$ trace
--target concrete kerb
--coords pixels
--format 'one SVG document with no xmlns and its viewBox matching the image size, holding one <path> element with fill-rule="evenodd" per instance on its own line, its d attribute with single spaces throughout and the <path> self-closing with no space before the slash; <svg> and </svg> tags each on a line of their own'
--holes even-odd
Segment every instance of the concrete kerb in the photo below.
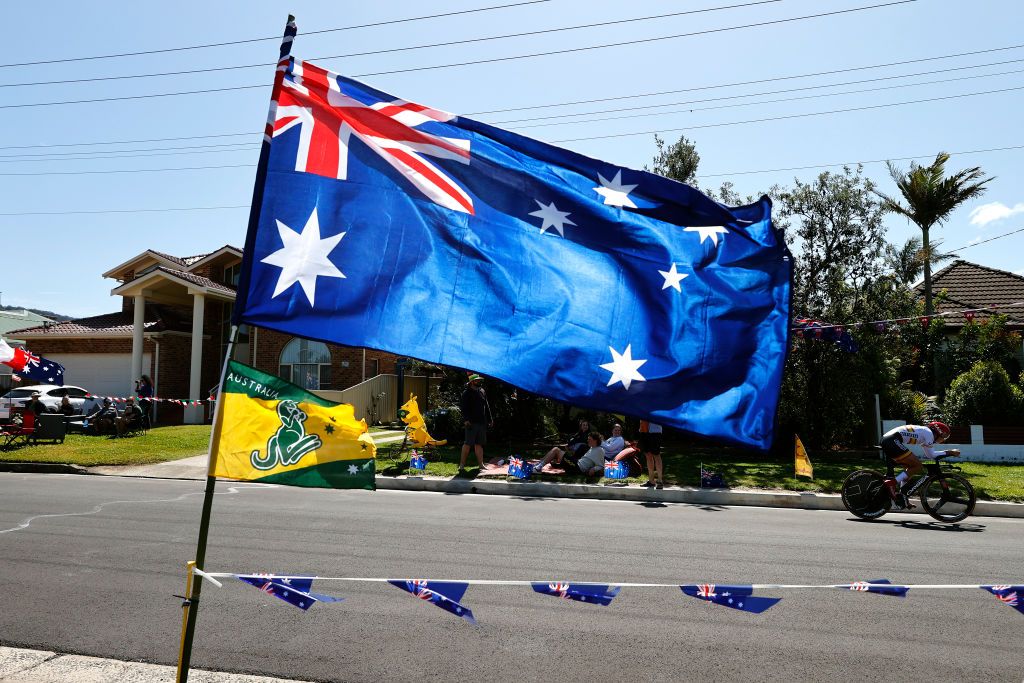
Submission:
<svg viewBox="0 0 1024 683">
<path fill-rule="evenodd" d="M 686 487 L 657 490 L 631 486 L 616 486 L 547 482 L 516 482 L 420 477 L 378 477 L 376 481 L 377 488 L 383 490 L 402 490 L 559 498 L 580 498 L 606 500 L 622 500 L 655 503 L 681 503 L 709 507 L 734 506 L 752 506 L 799 509 L 843 511 L 845 508 L 839 495 L 809 492 L 702 489 Z M 1024 518 L 1024 504 L 1000 502 L 977 501 L 974 516 Z M 919 507 L 910 513 L 925 514 Z"/>
<path fill-rule="evenodd" d="M 682 503 L 701 506 L 753 506 L 797 509 L 841 511 L 845 509 L 839 495 L 809 492 L 705 489 L 686 487 L 655 490 L 640 487 L 531 481 L 516 481 L 408 476 L 390 477 L 376 476 L 376 487 L 382 490 L 403 490 L 461 494 L 478 494 L 532 497 L 619 500 L 653 503 Z M 144 466 L 82 468 L 78 466 L 43 463 L 0 463 L 0 471 L 89 474 L 149 478 L 203 480 L 206 476 L 206 455 L 192 458 Z M 1024 518 L 1024 504 L 988 501 L 977 501 L 974 516 Z M 913 512 L 924 514 L 919 508 Z"/>
</svg>

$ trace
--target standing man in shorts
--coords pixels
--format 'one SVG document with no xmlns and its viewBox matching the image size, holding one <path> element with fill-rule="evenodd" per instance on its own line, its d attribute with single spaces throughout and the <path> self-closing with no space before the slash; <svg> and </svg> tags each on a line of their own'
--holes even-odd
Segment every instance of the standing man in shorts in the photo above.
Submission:
<svg viewBox="0 0 1024 683">
<path fill-rule="evenodd" d="M 640 424 L 638 443 L 640 449 L 646 457 L 646 462 L 649 478 L 642 486 L 650 488 L 663 489 L 664 485 L 663 472 L 663 462 L 661 454 L 662 440 L 662 427 L 658 424 L 642 420 Z"/>
<path fill-rule="evenodd" d="M 478 374 L 472 374 L 460 398 L 460 409 L 464 420 L 465 438 L 461 452 L 459 470 L 460 474 L 464 469 L 470 447 L 473 447 L 480 469 L 483 470 L 483 447 L 486 443 L 486 431 L 489 426 L 493 428 L 493 419 L 484 389 L 481 385 L 483 378 Z"/>
</svg>

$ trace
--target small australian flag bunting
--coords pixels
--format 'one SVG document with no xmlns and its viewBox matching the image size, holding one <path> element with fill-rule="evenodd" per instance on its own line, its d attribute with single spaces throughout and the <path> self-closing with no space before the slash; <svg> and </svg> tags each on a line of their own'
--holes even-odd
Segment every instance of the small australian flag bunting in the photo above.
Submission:
<svg viewBox="0 0 1024 683">
<path fill-rule="evenodd" d="M 683 593 L 696 598 L 734 609 L 759 614 L 774 606 L 781 598 L 774 598 L 753 596 L 753 587 L 748 585 L 689 584 L 680 586 Z"/>
<path fill-rule="evenodd" d="M 410 469 L 421 470 L 425 470 L 427 466 L 428 462 L 425 456 L 414 451 L 413 452 L 410 459 Z"/>
<path fill-rule="evenodd" d="M 527 391 L 581 407 L 633 415 L 690 432 L 764 450 L 770 448 L 788 342 L 792 262 L 780 232 L 773 228 L 769 198 L 741 207 L 723 206 L 694 188 L 658 175 L 605 162 L 482 123 L 398 98 L 300 59 L 288 57 L 280 61 L 265 135 L 266 159 L 247 236 L 235 312 L 236 321 L 328 343 L 372 348 L 490 375 Z"/>
<path fill-rule="evenodd" d="M 855 582 L 844 586 L 852 591 L 865 592 L 900 597 L 905 597 L 909 591 L 909 587 L 898 585 L 887 585 L 892 583 L 887 579 L 877 579 L 875 580 Z"/>
<path fill-rule="evenodd" d="M 440 608 L 464 619 L 475 626 L 476 621 L 471 610 L 460 602 L 468 587 L 468 583 L 462 582 L 438 582 L 423 580 L 413 580 L 388 580 L 389 583 L 415 596 L 432 603 Z"/>
<path fill-rule="evenodd" d="M 1024 585 L 987 585 L 981 587 L 985 590 L 993 594 L 998 600 L 1007 605 L 1024 614 Z"/>
<path fill-rule="evenodd" d="M 531 582 L 532 587 L 535 592 L 571 600 L 606 606 L 617 596 L 622 587 L 616 586 L 561 582 Z"/>
<path fill-rule="evenodd" d="M 253 575 L 237 575 L 238 579 L 303 610 L 307 610 L 316 602 L 330 603 L 343 601 L 344 598 L 337 597 L 311 592 L 313 577 L 280 577 L 255 574 Z"/>
</svg>

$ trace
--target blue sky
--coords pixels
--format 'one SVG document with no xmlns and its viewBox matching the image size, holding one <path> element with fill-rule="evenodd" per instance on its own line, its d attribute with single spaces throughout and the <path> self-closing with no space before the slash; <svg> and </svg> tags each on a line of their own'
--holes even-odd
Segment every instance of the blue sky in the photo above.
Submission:
<svg viewBox="0 0 1024 683">
<path fill-rule="evenodd" d="M 695 141 L 701 155 L 700 180 L 710 186 L 729 179 L 743 195 L 798 178 L 809 180 L 824 168 L 748 174 L 753 171 L 916 156 L 925 162 L 939 150 L 954 152 L 1024 146 L 1020 123 L 1024 90 L 971 94 L 1024 87 L 1024 8 L 1015 0 L 919 0 L 904 4 L 806 20 L 543 57 L 365 77 L 366 82 L 400 97 L 492 122 L 547 141 L 642 133 L 560 143 L 583 153 L 635 168 L 651 161 L 654 130 L 673 141 L 682 132 Z M 120 309 L 101 273 L 147 248 L 184 256 L 243 242 L 248 208 L 137 212 L 141 208 L 248 207 L 277 48 L 276 39 L 223 47 L 0 69 L 0 169 L 4 188 L 0 224 L 8 249 L 0 279 L 3 302 L 83 316 Z M 311 35 L 306 32 L 500 4 L 516 0 L 442 0 L 432 3 L 301 2 L 291 6 L 300 27 L 293 54 L 306 59 L 384 50 L 388 53 L 322 60 L 328 67 L 351 76 L 711 30 L 878 4 L 884 0 L 782 0 L 745 7 L 475 43 L 399 51 L 395 48 L 742 4 L 753 0 L 694 0 L 685 2 L 556 0 L 474 14 Z M 5 64 L 167 48 L 280 35 L 288 8 L 271 2 L 223 3 L 103 3 L 58 2 L 25 7 L 5 39 Z M 996 177 L 984 198 L 961 209 L 938 234 L 952 249 L 1024 227 L 1024 149 L 953 155 L 951 168 L 979 165 Z M 1024 273 L 1024 232 L 963 250 L 961 256 L 985 265 Z M 1017 46 L 1021 48 L 874 69 L 732 87 L 712 86 Z M 11 106 L 42 102 L 119 97 L 238 86 L 258 87 L 213 93 L 54 106 Z M 689 92 L 502 113 L 479 112 L 685 89 Z M 914 232 L 903 219 L 888 218 L 890 241 L 901 242 Z M 176 137 L 174 141 L 69 147 L 27 147 Z M 912 101 L 932 101 L 816 116 L 794 115 Z M 891 192 L 884 164 L 867 164 L 866 173 Z M 16 87 L 11 84 L 104 77 L 109 80 Z M 130 80 L 122 76 L 169 71 L 192 73 Z M 258 66 L 201 73 L 194 70 L 236 65 Z M 671 104 L 665 107 L 598 113 L 587 112 Z M 538 117 L 578 113 L 582 116 L 537 121 Z M 778 117 L 793 118 L 738 124 L 734 122 Z"/>
</svg>

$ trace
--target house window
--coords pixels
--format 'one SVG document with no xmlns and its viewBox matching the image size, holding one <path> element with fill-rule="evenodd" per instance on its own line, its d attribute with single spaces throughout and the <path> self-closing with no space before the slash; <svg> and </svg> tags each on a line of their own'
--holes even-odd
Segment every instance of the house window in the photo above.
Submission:
<svg viewBox="0 0 1024 683">
<path fill-rule="evenodd" d="M 235 287 L 238 286 L 241 268 L 241 263 L 236 263 L 224 268 L 223 273 L 223 282 L 228 285 Z"/>
<path fill-rule="evenodd" d="M 312 390 L 330 388 L 331 378 L 331 353 L 323 343 L 298 338 L 294 338 L 287 343 L 282 351 L 279 370 L 279 376 L 304 388 Z"/>
</svg>

